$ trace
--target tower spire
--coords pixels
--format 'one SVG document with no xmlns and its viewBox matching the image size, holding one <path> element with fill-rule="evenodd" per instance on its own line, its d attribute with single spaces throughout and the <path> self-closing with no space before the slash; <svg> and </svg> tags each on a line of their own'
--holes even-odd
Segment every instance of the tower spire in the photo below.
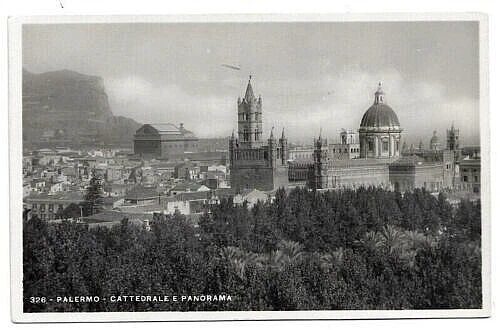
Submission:
<svg viewBox="0 0 500 330">
<path fill-rule="evenodd" d="M 251 83 L 251 81 L 252 75 L 249 75 L 249 78 L 247 88 L 245 94 L 245 100 L 248 102 L 252 101 L 255 98 L 253 90 Z"/>
<path fill-rule="evenodd" d="M 281 139 L 284 140 L 285 138 L 285 136 L 284 127 L 282 128 L 282 132 Z"/>
</svg>

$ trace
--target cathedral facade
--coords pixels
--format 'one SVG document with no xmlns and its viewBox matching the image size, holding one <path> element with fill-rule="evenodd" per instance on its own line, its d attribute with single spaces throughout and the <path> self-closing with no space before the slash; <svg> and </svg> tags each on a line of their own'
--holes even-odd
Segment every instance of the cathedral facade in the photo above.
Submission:
<svg viewBox="0 0 500 330">
<path fill-rule="evenodd" d="M 262 125 L 262 98 L 254 95 L 250 76 L 245 94 L 243 98 L 238 98 L 238 127 L 237 136 L 233 133 L 229 141 L 229 153 L 231 186 L 237 193 L 245 189 L 255 189 L 263 191 L 271 191 L 281 187 L 288 187 L 288 148 L 286 136 L 283 130 L 279 139 L 275 138 L 273 128 L 268 138 L 264 140 Z"/>
<path fill-rule="evenodd" d="M 417 188 L 424 188 L 431 191 L 438 191 L 442 189 L 453 187 L 456 174 L 456 160 L 459 153 L 458 144 L 458 130 L 452 127 L 447 133 L 447 148 L 443 150 L 438 150 L 439 145 L 435 133 L 431 141 L 431 150 L 423 150 L 418 154 L 403 154 L 401 143 L 401 134 L 403 130 L 395 112 L 386 102 L 382 87 L 379 82 L 373 105 L 368 108 L 362 117 L 359 129 L 359 152 L 358 157 L 339 157 L 336 151 L 341 146 L 335 145 L 329 145 L 327 140 L 320 136 L 314 141 L 313 162 L 307 171 L 309 178 L 308 186 L 316 189 L 345 188 L 355 188 L 361 186 L 376 186 L 399 191 L 411 190 Z M 304 166 L 297 166 L 293 165 L 292 169 L 306 173 Z M 349 142 L 341 136 L 341 144 Z M 298 173 L 290 177 L 299 177 Z M 342 148 L 345 152 L 349 148 Z M 354 143 L 356 138 L 351 138 Z"/>
</svg>

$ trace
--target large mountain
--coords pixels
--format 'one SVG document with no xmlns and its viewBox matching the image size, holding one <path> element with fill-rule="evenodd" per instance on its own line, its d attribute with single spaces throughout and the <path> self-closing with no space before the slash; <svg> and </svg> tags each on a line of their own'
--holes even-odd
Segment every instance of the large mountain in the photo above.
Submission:
<svg viewBox="0 0 500 330">
<path fill-rule="evenodd" d="M 119 116 L 114 116 L 110 108 L 102 77 L 84 75 L 73 71 L 65 70 L 36 74 L 23 70 L 23 141 L 26 146 L 47 145 L 51 146 L 66 145 L 112 145 L 131 146 L 134 132 L 139 128 L 140 124 L 131 119 Z"/>
</svg>

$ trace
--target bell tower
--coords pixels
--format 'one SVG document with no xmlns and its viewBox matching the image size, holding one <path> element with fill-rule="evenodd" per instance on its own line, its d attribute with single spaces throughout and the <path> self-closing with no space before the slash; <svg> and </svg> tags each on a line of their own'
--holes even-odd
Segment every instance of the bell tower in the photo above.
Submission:
<svg viewBox="0 0 500 330">
<path fill-rule="evenodd" d="M 274 129 L 272 129 L 268 138 L 263 137 L 262 122 L 262 97 L 255 97 L 250 76 L 248 82 L 245 94 L 243 98 L 238 98 L 238 131 L 237 135 L 233 133 L 229 139 L 229 150 L 231 187 L 236 192 L 240 192 L 244 189 L 255 189 L 263 191 L 272 191 L 280 187 L 288 187 L 288 147 L 284 132 L 282 132 L 281 138 L 277 139 L 274 135 Z"/>
<path fill-rule="evenodd" d="M 451 127 L 447 132 L 447 149 L 453 151 L 457 151 L 459 148 L 459 129 L 454 128 L 454 124 L 453 122 Z"/>
<path fill-rule="evenodd" d="M 322 138 L 320 133 L 318 139 L 314 141 L 314 150 L 313 154 L 314 162 L 314 179 L 313 185 L 315 189 L 322 189 L 327 188 L 328 184 L 328 144 L 327 140 Z"/>
<path fill-rule="evenodd" d="M 240 147 L 250 149 L 262 146 L 263 145 L 262 134 L 262 97 L 255 97 L 252 86 L 251 81 L 252 76 L 250 74 L 244 98 L 238 98 L 238 139 Z"/>
</svg>

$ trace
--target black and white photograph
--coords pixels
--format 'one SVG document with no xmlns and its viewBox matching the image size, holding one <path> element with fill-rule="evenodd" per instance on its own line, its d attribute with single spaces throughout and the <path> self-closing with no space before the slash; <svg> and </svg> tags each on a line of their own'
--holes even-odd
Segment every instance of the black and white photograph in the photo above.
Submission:
<svg viewBox="0 0 500 330">
<path fill-rule="evenodd" d="M 275 16 L 131 17 L 16 18 L 10 21 L 10 112 L 11 138 L 11 243 L 13 319 L 20 322 L 154 320 L 320 319 L 411 317 L 484 317 L 490 315 L 489 250 L 489 136 L 487 98 L 486 16 L 478 14 L 390 16 Z"/>
</svg>

